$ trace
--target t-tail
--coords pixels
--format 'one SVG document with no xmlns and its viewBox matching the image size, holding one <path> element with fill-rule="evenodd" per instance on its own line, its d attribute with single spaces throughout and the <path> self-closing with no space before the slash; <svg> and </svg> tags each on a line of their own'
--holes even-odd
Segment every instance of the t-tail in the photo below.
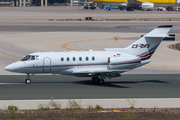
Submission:
<svg viewBox="0 0 180 120">
<path fill-rule="evenodd" d="M 163 25 L 159 26 L 141 38 L 126 48 L 116 48 L 106 49 L 104 50 L 117 51 L 127 54 L 134 55 L 141 58 L 143 60 L 149 59 L 155 51 L 163 39 L 167 37 L 171 38 L 172 37 L 167 34 L 169 32 L 172 27 L 172 25 Z"/>
<path fill-rule="evenodd" d="M 162 25 L 160 26 L 159 26 L 141 38 L 126 48 L 128 53 L 129 54 L 130 54 L 141 57 L 142 60 L 145 60 L 150 58 L 157 48 L 161 42 L 165 37 L 172 37 L 167 34 L 170 30 L 172 27 L 172 25 Z"/>
</svg>

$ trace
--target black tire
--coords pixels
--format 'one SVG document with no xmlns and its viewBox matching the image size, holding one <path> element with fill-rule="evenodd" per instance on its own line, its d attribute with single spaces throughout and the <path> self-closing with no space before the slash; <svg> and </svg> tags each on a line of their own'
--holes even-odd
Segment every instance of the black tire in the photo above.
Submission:
<svg viewBox="0 0 180 120">
<path fill-rule="evenodd" d="M 102 85 L 103 83 L 104 85 L 104 79 L 100 79 L 99 78 L 98 83 Z"/>
<path fill-rule="evenodd" d="M 99 80 L 99 78 L 97 77 L 93 77 L 92 80 L 92 82 L 97 83 Z"/>
<path fill-rule="evenodd" d="M 95 82 L 95 78 L 93 76 L 92 81 L 94 84 Z"/>
<path fill-rule="evenodd" d="M 169 10 L 170 11 L 174 10 L 170 7 Z"/>
<path fill-rule="evenodd" d="M 84 9 L 88 10 L 88 7 L 85 6 Z"/>
<path fill-rule="evenodd" d="M 92 10 L 96 9 L 96 7 L 90 7 L 91 11 Z"/>
<path fill-rule="evenodd" d="M 130 10 L 133 11 L 134 11 L 134 8 L 132 6 Z"/>
<path fill-rule="evenodd" d="M 30 84 L 31 82 L 31 80 L 30 79 L 26 79 L 25 82 L 26 84 Z"/>
</svg>

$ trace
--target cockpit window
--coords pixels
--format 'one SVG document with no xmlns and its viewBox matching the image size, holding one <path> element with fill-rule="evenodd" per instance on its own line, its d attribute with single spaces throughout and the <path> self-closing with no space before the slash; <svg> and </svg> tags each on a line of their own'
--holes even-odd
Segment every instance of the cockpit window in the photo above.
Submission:
<svg viewBox="0 0 180 120">
<path fill-rule="evenodd" d="M 39 60 L 39 56 L 38 55 L 34 56 L 36 55 L 28 55 L 21 60 L 22 61 L 35 60 Z"/>
<path fill-rule="evenodd" d="M 31 56 L 31 60 L 35 60 L 35 56 Z"/>
<path fill-rule="evenodd" d="M 31 56 L 29 55 L 28 55 L 21 60 L 21 61 L 25 61 L 29 60 Z"/>
</svg>

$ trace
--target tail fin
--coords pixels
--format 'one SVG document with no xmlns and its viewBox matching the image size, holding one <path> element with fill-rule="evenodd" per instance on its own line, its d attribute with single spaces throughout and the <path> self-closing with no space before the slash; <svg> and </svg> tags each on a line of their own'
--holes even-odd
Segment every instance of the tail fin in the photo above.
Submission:
<svg viewBox="0 0 180 120">
<path fill-rule="evenodd" d="M 172 27 L 172 25 L 163 25 L 159 26 L 141 38 L 126 48 L 126 53 L 137 56 L 141 57 L 143 59 L 149 59 L 155 51 L 156 49 L 164 38 L 166 37 L 170 37 L 170 36 L 166 34 L 169 32 Z"/>
</svg>

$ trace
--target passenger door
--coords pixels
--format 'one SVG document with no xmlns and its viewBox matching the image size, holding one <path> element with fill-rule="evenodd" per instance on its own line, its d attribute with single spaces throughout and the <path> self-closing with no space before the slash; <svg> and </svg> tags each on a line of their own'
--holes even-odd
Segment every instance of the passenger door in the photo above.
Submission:
<svg viewBox="0 0 180 120">
<path fill-rule="evenodd" d="M 44 57 L 43 64 L 43 72 L 46 73 L 50 73 L 51 71 L 51 59 L 47 57 L 45 59 Z"/>
</svg>

